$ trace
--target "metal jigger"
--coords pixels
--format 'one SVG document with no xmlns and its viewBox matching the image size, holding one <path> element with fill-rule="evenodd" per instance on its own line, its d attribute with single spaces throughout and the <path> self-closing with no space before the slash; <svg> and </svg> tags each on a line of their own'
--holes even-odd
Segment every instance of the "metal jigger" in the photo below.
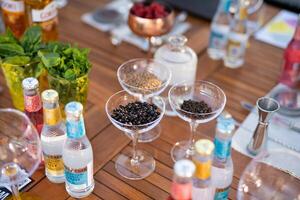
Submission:
<svg viewBox="0 0 300 200">
<path fill-rule="evenodd" d="M 257 155 L 260 151 L 266 147 L 267 137 L 268 133 L 267 132 L 268 127 L 272 114 L 276 112 L 280 107 L 279 103 L 275 100 L 271 98 L 267 97 L 262 97 L 257 100 L 256 105 L 258 109 L 259 122 L 255 130 L 250 142 L 247 147 L 249 153 L 253 155 Z"/>
</svg>

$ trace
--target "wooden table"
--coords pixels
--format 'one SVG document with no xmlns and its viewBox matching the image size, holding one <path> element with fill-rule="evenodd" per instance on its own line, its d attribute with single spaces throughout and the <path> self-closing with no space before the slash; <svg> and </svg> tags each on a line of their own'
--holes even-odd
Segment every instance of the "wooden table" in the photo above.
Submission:
<svg viewBox="0 0 300 200">
<path fill-rule="evenodd" d="M 105 103 L 110 96 L 121 89 L 116 76 L 116 70 L 121 63 L 133 58 L 146 57 L 145 53 L 130 44 L 123 43 L 117 48 L 111 45 L 108 34 L 99 31 L 81 22 L 80 18 L 82 14 L 90 11 L 108 2 L 103 0 L 70 0 L 68 6 L 60 10 L 60 40 L 75 43 L 82 47 L 91 48 L 90 59 L 94 65 L 90 74 L 90 80 L 87 108 L 85 115 L 87 134 L 92 143 L 94 155 L 94 168 L 95 188 L 92 195 L 85 199 L 91 200 L 102 199 L 112 200 L 125 199 L 139 200 L 148 199 L 166 199 L 169 194 L 173 170 L 172 171 L 173 162 L 170 156 L 170 149 L 175 142 L 188 138 L 190 133 L 188 124 L 176 117 L 164 117 L 161 124 L 163 132 L 160 138 L 153 142 L 140 145 L 138 147 L 151 153 L 156 158 L 156 169 L 154 173 L 144 180 L 138 181 L 130 181 L 119 176 L 114 167 L 114 161 L 119 152 L 131 150 L 131 141 L 120 131 L 109 122 L 104 109 Z M 209 34 L 209 22 L 189 16 L 189 20 L 193 25 L 186 35 L 189 40 L 188 45 L 194 49 L 199 58 L 197 78 L 212 81 L 221 87 L 227 95 L 227 102 L 226 109 L 233 115 L 236 120 L 242 121 L 249 113 L 240 106 L 240 101 L 244 100 L 254 104 L 257 98 L 263 96 L 276 84 L 280 71 L 283 51 L 279 49 L 252 39 L 250 43 L 250 47 L 247 51 L 246 62 L 243 68 L 233 70 L 224 67 L 222 62 L 217 62 L 210 60 L 206 52 Z M 65 190 L 64 184 L 54 184 L 49 182 L 42 171 L 37 171 L 32 177 L 34 182 L 25 189 L 32 193 L 40 195 L 43 200 L 57 200 L 72 199 Z M 229 199 L 236 199 L 236 191 L 240 176 L 250 159 L 233 150 L 234 176 Z M 207 137 L 213 140 L 215 128 L 215 121 L 199 127 L 198 131 L 201 138 Z M 0 97 L 0 107 L 13 107 L 6 87 Z M 266 13 L 267 21 L 279 11 L 275 8 L 267 6 Z M 1 73 L 0 78 L 0 84 L 5 85 L 5 81 Z"/>
</svg>

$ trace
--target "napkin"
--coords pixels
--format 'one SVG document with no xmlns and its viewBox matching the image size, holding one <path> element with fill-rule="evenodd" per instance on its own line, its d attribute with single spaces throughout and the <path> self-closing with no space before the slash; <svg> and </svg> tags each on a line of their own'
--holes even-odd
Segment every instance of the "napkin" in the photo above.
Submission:
<svg viewBox="0 0 300 200">
<path fill-rule="evenodd" d="M 300 121 L 300 117 L 290 117 L 275 113 L 271 119 L 268 130 L 267 149 L 269 150 L 276 149 L 280 149 L 284 151 L 291 151 L 296 154 L 300 157 L 300 133 L 290 129 L 277 121 L 282 121 L 286 120 L 295 122 Z M 240 126 L 234 135 L 232 143 L 233 148 L 241 153 L 250 157 L 254 157 L 247 152 L 247 146 L 249 143 L 258 122 L 258 115 L 257 108 L 254 108 Z M 284 158 L 280 158 L 282 159 L 271 161 L 270 164 L 277 168 L 289 171 L 298 178 L 300 179 L 300 166 L 289 166 L 289 162 Z M 286 86 L 279 84 L 273 88 L 268 95 L 272 96 L 271 95 L 275 92 L 284 88 Z"/>
</svg>

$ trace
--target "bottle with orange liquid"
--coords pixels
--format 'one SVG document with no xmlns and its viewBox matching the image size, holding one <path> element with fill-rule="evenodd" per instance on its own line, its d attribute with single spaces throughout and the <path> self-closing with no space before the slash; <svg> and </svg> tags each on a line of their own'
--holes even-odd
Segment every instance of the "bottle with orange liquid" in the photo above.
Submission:
<svg viewBox="0 0 300 200">
<path fill-rule="evenodd" d="M 5 26 L 6 29 L 10 29 L 13 33 L 15 37 L 20 38 L 23 34 L 26 29 L 26 17 L 25 12 L 24 1 L 22 0 L 2 0 L 2 2 L 1 6 L 3 19 Z"/>
<path fill-rule="evenodd" d="M 51 0 L 25 0 L 25 7 L 27 15 L 27 20 L 29 25 L 37 25 L 41 26 L 42 30 L 42 39 L 44 42 L 56 40 L 58 39 L 58 24 L 57 9 L 55 1 Z"/>
</svg>

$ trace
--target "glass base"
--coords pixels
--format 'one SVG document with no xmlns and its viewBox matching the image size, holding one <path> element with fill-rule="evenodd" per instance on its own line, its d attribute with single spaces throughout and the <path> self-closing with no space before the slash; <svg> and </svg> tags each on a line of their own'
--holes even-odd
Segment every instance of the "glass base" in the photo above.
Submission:
<svg viewBox="0 0 300 200">
<path fill-rule="evenodd" d="M 189 159 L 191 160 L 193 155 L 195 154 L 195 150 L 192 149 L 191 151 L 190 146 L 190 141 L 181 141 L 179 142 L 178 142 L 172 147 L 171 152 L 171 156 L 173 161 L 175 162 L 182 159 Z"/>
<path fill-rule="evenodd" d="M 20 195 L 21 200 L 42 200 L 42 198 L 37 195 L 31 194 L 27 192 L 21 192 Z M 15 200 L 18 198 L 11 196 L 10 196 L 6 199 L 9 200 Z"/>
<path fill-rule="evenodd" d="M 146 143 L 151 142 L 155 140 L 159 137 L 161 133 L 161 129 L 160 125 L 157 125 L 157 126 L 150 130 L 150 131 L 140 134 L 139 137 L 138 142 L 142 143 Z"/>
<path fill-rule="evenodd" d="M 153 157 L 148 153 L 144 151 L 138 150 L 137 149 L 137 154 L 139 158 L 139 163 L 135 164 L 131 163 L 132 154 L 128 155 L 123 153 L 120 154 L 117 159 L 115 165 L 116 170 L 121 176 L 131 180 L 140 180 L 145 178 L 151 174 L 155 169 L 155 161 Z"/>
</svg>

